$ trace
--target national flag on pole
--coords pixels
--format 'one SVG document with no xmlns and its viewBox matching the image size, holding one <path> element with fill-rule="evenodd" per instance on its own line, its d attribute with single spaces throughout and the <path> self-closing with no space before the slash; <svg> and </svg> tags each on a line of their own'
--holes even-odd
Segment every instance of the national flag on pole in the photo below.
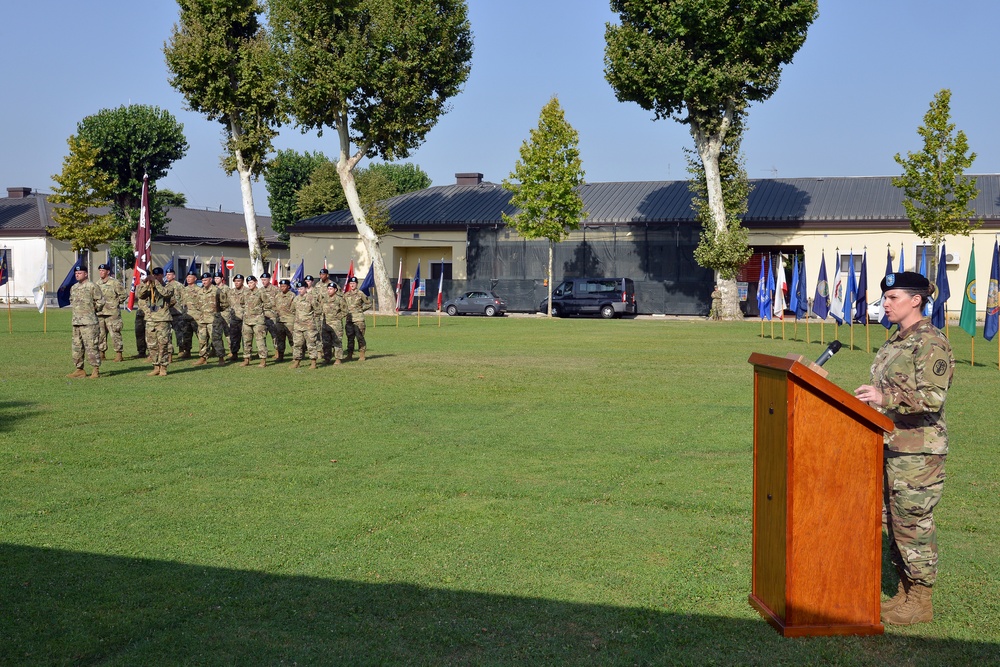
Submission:
<svg viewBox="0 0 1000 667">
<path fill-rule="evenodd" d="M 771 320 L 773 308 L 775 287 L 775 277 L 774 273 L 773 258 L 768 254 L 768 278 L 767 287 L 768 303 L 770 304 L 768 316 L 767 320 Z"/>
<path fill-rule="evenodd" d="M 8 281 L 9 269 L 8 257 L 9 249 L 0 249 L 0 286 L 6 285 Z"/>
<path fill-rule="evenodd" d="M 1000 329 L 1000 244 L 995 240 L 986 305 L 984 328 L 984 338 L 991 341 Z"/>
<path fill-rule="evenodd" d="M 399 270 L 396 287 L 396 309 L 397 313 L 400 309 L 401 303 L 402 273 L 402 259 L 400 259 Z"/>
<path fill-rule="evenodd" d="M 835 254 L 835 272 L 834 285 L 831 297 L 830 308 L 829 313 L 837 323 L 839 325 L 844 323 L 844 312 L 845 294 L 846 278 L 842 270 L 839 252 Z"/>
<path fill-rule="evenodd" d="M 946 258 L 946 247 L 942 242 L 940 258 L 937 271 L 937 278 L 936 282 L 938 289 L 937 297 L 934 302 L 931 317 L 932 324 L 939 329 L 944 329 L 946 325 L 946 311 L 947 301 L 950 297 L 950 288 L 947 275 Z"/>
<path fill-rule="evenodd" d="M 76 258 L 70 268 L 66 276 L 57 291 L 57 301 L 59 309 L 70 305 L 70 294 L 72 286 L 77 282 L 75 278 L 75 266 L 80 260 Z"/>
<path fill-rule="evenodd" d="M 782 253 L 777 253 L 777 266 L 773 276 L 774 280 L 773 289 L 774 293 L 773 300 L 773 313 L 775 317 L 783 320 L 787 302 L 786 296 L 787 292 L 787 284 L 785 278 L 785 273 Z"/>
<path fill-rule="evenodd" d="M 441 262 L 441 267 L 439 279 L 439 289 L 437 299 L 437 310 L 440 311 L 442 307 L 443 289 L 444 263 L 443 256 Z"/>
<path fill-rule="evenodd" d="M 975 251 L 974 240 L 973 240 L 966 280 L 964 294 L 959 323 L 960 327 L 974 339 L 976 332 L 976 284 Z"/>
<path fill-rule="evenodd" d="M 793 272 L 791 286 L 789 292 L 789 301 L 788 308 L 795 314 L 795 318 L 799 319 L 798 305 L 799 301 L 799 283 L 800 279 L 799 274 L 799 266 L 797 253 L 793 257 Z"/>
<path fill-rule="evenodd" d="M 191 262 L 189 270 L 194 271 L 198 274 L 200 279 L 200 273 L 198 270 L 198 257 L 196 253 L 194 253 Z"/>
<path fill-rule="evenodd" d="M 137 288 L 146 277 L 149 269 L 151 249 L 151 222 L 149 208 L 148 175 L 144 174 L 141 198 L 140 218 L 136 235 L 136 243 L 134 251 L 136 257 L 132 282 L 127 303 L 127 308 L 130 312 L 134 308 Z"/>
<path fill-rule="evenodd" d="M 853 326 L 854 320 L 854 306 L 857 295 L 857 280 L 855 272 L 853 249 L 851 249 L 849 257 L 847 277 L 847 284 L 845 289 L 844 298 L 843 314 L 844 320 L 849 326 Z"/>
<path fill-rule="evenodd" d="M 419 289 L 420 281 L 420 260 L 418 260 L 415 275 L 411 287 L 410 295 L 408 305 L 408 309 L 412 309 L 414 297 L 416 293 Z"/>
<path fill-rule="evenodd" d="M 371 292 L 374 288 L 375 284 L 374 279 L 374 263 L 371 263 L 366 276 L 359 286 L 359 290 L 367 296 L 371 296 Z"/>
<path fill-rule="evenodd" d="M 47 252 L 45 257 L 41 263 L 39 272 L 36 278 L 31 290 L 33 294 L 36 307 L 41 314 L 44 310 L 45 306 L 44 302 L 45 294 L 45 288 L 48 277 L 48 257 Z"/>
<path fill-rule="evenodd" d="M 280 259 L 277 259 L 273 268 L 271 279 L 271 286 L 278 286 L 280 280 L 281 268 L 281 264 Z"/>
<path fill-rule="evenodd" d="M 350 280 L 354 275 L 354 271 L 353 258 L 350 262 L 348 271 L 347 276 L 345 280 L 344 292 L 349 292 L 351 288 L 350 287 Z"/>
<path fill-rule="evenodd" d="M 878 322 L 887 329 L 891 328 L 892 324 L 888 319 L 884 309 L 883 299 L 880 297 L 878 307 L 879 313 Z M 885 273 L 885 277 L 893 273 L 892 260 L 889 250 L 887 250 L 887 261 Z M 903 264 L 902 246 L 901 249 L 899 262 L 900 272 L 904 271 Z"/>
<path fill-rule="evenodd" d="M 325 254 L 324 257 L 323 268 L 328 270 L 329 269 L 327 256 Z"/>
<path fill-rule="evenodd" d="M 757 296 L 758 310 L 759 314 L 762 319 L 770 319 L 770 297 L 767 291 L 767 275 L 764 256 L 762 254 L 761 259 L 760 277 L 758 283 Z"/>
<path fill-rule="evenodd" d="M 922 248 L 921 263 L 920 261 L 919 273 L 926 278 L 929 276 L 928 271 L 927 258 L 926 251 L 927 247 L 925 244 Z M 925 307 L 922 314 L 925 318 L 931 315 L 933 308 L 933 299 L 928 299 L 928 302 Z"/>
<path fill-rule="evenodd" d="M 293 274 L 291 281 L 293 285 L 302 282 L 304 278 L 304 257 L 300 262 L 299 266 Z"/>
<path fill-rule="evenodd" d="M 868 325 L 868 314 L 867 310 L 868 306 L 867 295 L 867 251 L 864 250 L 859 280 L 856 288 L 854 320 L 864 325 Z"/>
<path fill-rule="evenodd" d="M 800 277 L 796 313 L 796 319 L 808 317 L 809 312 L 809 307 L 807 293 L 805 256 L 803 255 L 801 259 Z"/>
<path fill-rule="evenodd" d="M 904 247 L 901 243 L 901 246 L 898 263 L 898 272 L 906 272 L 905 266 L 904 257 Z"/>
<path fill-rule="evenodd" d="M 174 270 L 174 253 L 172 253 L 170 259 L 163 268 L 165 274 L 166 273 Z"/>
<path fill-rule="evenodd" d="M 830 313 L 830 292 L 825 263 L 825 251 L 821 255 L 821 266 L 818 275 L 816 289 L 814 294 L 813 307 L 813 313 L 824 321 Z"/>
<path fill-rule="evenodd" d="M 220 256 L 220 270 L 222 273 L 222 277 L 228 281 L 226 262 L 224 255 Z"/>
</svg>

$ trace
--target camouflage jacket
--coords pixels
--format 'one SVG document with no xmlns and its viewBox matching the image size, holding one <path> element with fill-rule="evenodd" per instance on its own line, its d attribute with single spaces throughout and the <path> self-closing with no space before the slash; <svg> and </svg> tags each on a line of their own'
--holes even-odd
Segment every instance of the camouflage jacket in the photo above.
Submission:
<svg viewBox="0 0 1000 667">
<path fill-rule="evenodd" d="M 294 301 L 296 297 L 292 290 L 285 293 L 278 291 L 273 295 L 272 304 L 276 320 L 288 326 L 293 325 L 295 318 Z"/>
<path fill-rule="evenodd" d="M 343 295 L 345 301 L 347 306 L 347 319 L 351 322 L 360 322 L 364 321 L 364 312 L 372 308 L 373 303 L 371 298 L 366 295 L 360 290 L 355 288 Z"/>
<path fill-rule="evenodd" d="M 155 280 L 151 282 L 142 282 L 137 291 L 137 297 L 145 303 L 146 320 L 150 322 L 172 322 L 171 308 L 177 303 L 174 289 L 166 285 L 161 284 Z"/>
<path fill-rule="evenodd" d="M 193 297 L 189 302 L 189 313 L 199 324 L 212 324 L 217 314 L 229 307 L 227 296 L 214 284 L 207 287 L 202 286 L 195 289 Z"/>
<path fill-rule="evenodd" d="M 925 318 L 905 330 L 896 332 L 879 350 L 871 369 L 872 383 L 883 394 L 883 406 L 879 409 L 893 421 L 896 429 L 885 437 L 886 448 L 901 453 L 948 454 L 948 440 L 944 408 L 947 392 L 952 382 L 955 364 L 950 345 L 946 337 Z"/>
<path fill-rule="evenodd" d="M 121 313 L 120 308 L 125 302 L 127 297 L 127 293 L 122 283 L 111 276 L 107 278 L 99 281 L 96 284 L 102 291 L 105 301 L 105 306 L 98 314 L 102 316 L 116 317 L 121 318 Z"/>
<path fill-rule="evenodd" d="M 294 329 L 315 330 L 316 307 L 315 300 L 309 294 L 297 298 L 293 301 L 294 319 Z"/>
<path fill-rule="evenodd" d="M 249 288 L 245 286 L 239 289 L 235 288 L 229 288 L 228 296 L 231 308 L 232 316 L 239 320 L 244 319 L 244 300 L 249 292 Z"/>
<path fill-rule="evenodd" d="M 173 297 L 173 303 L 170 307 L 171 317 L 176 318 L 180 316 L 185 312 L 184 307 L 185 301 L 184 288 L 178 281 L 173 280 L 164 284 L 164 286 Z"/>
<path fill-rule="evenodd" d="M 258 288 L 253 290 L 246 288 L 240 291 L 240 306 L 241 318 L 244 324 L 253 325 L 263 325 L 265 322 L 265 312 L 268 308 L 269 299 L 266 292 Z"/>
<path fill-rule="evenodd" d="M 98 315 L 104 308 L 106 303 L 103 291 L 94 283 L 88 279 L 84 281 L 75 283 L 70 289 L 70 303 L 72 310 L 72 325 L 98 325 Z"/>
<path fill-rule="evenodd" d="M 265 308 L 265 317 L 271 319 L 275 319 L 274 304 L 274 299 L 279 292 L 278 288 L 268 283 L 263 283 L 256 288 L 261 291 L 266 297 Z"/>
<path fill-rule="evenodd" d="M 327 324 L 331 324 L 335 322 L 340 322 L 347 315 L 347 304 L 343 295 L 338 292 L 333 296 L 328 298 L 323 305 L 324 314 Z"/>
</svg>

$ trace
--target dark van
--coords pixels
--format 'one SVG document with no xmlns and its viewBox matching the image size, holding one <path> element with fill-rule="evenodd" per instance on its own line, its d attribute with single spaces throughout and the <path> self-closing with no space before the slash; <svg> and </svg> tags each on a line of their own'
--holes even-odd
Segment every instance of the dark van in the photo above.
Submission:
<svg viewBox="0 0 1000 667">
<path fill-rule="evenodd" d="M 573 315 L 599 315 L 605 319 L 638 314 L 633 280 L 626 278 L 570 278 L 565 280 L 553 290 L 552 305 L 552 314 L 559 317 Z M 543 299 L 539 307 L 539 312 L 547 312 L 548 299 Z"/>
</svg>

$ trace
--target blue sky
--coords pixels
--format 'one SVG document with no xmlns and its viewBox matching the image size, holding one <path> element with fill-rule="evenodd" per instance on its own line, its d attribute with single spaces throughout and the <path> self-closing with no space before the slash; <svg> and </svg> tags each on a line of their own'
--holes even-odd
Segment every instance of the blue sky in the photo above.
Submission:
<svg viewBox="0 0 1000 667">
<path fill-rule="evenodd" d="M 978 155 L 972 173 L 1000 173 L 1000 136 L 994 120 L 1000 99 L 996 78 L 995 29 L 1000 23 L 1000 2 L 980 0 L 943 3 L 938 0 L 820 0 L 820 15 L 772 99 L 751 107 L 744 148 L 750 178 L 892 175 L 900 173 L 892 155 L 920 149 L 916 129 L 936 91 L 951 88 L 953 120 Z M 637 105 L 618 102 L 603 76 L 604 25 L 615 18 L 605 0 L 469 0 L 470 18 L 475 36 L 475 53 L 469 82 L 425 141 L 409 158 L 429 173 L 435 185 L 453 184 L 455 172 L 482 172 L 487 180 L 500 182 L 512 169 L 520 147 L 551 95 L 558 95 L 570 122 L 578 131 L 587 181 L 664 180 L 686 178 L 684 149 L 693 144 L 685 126 L 669 120 L 655 121 Z M 160 185 L 186 193 L 190 206 L 235 211 L 242 210 L 238 179 L 226 176 L 219 165 L 222 127 L 184 109 L 184 99 L 169 86 L 161 48 L 178 16 L 174 2 L 36 0 L 8 11 L 0 31 L 0 55 L 6 86 L 0 113 L 0 188 L 26 186 L 49 193 L 78 120 L 102 109 L 136 102 L 168 108 L 183 124 L 191 148 Z M 322 138 L 286 126 L 276 141 L 276 147 L 336 154 L 336 136 L 326 132 Z M 253 186 L 258 210 L 267 211 L 266 191 L 262 180 Z"/>
</svg>

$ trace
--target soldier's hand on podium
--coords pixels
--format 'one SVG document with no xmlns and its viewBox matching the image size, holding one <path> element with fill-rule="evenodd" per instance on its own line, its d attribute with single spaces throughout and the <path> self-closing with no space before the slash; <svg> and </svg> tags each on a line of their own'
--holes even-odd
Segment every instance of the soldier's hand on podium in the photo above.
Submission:
<svg viewBox="0 0 1000 667">
<path fill-rule="evenodd" d="M 855 390 L 854 394 L 856 398 L 873 406 L 882 406 L 884 401 L 882 393 L 875 387 L 870 385 L 862 385 Z"/>
</svg>

